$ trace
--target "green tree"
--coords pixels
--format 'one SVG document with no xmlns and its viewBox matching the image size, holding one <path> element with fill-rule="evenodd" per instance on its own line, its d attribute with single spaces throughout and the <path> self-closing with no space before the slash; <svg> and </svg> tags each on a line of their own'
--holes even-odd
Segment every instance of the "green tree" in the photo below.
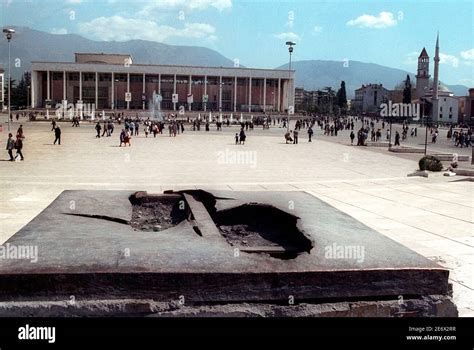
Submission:
<svg viewBox="0 0 474 350">
<path fill-rule="evenodd" d="M 8 101 L 9 97 L 8 90 L 9 81 L 7 77 L 5 80 L 4 89 L 4 106 L 8 106 Z M 15 79 L 11 79 L 10 83 L 11 85 L 11 97 L 12 101 L 11 105 L 15 105 L 15 87 L 16 81 Z"/>
<path fill-rule="evenodd" d="M 337 105 L 340 109 L 343 114 L 347 109 L 347 99 L 346 92 L 345 81 L 341 81 L 341 85 L 339 90 L 337 92 L 336 97 L 336 101 Z"/>
<path fill-rule="evenodd" d="M 403 91 L 403 103 L 411 103 L 412 96 L 411 98 L 412 85 L 411 84 L 409 75 L 407 75 L 407 77 L 405 81 L 405 85 Z"/>
</svg>

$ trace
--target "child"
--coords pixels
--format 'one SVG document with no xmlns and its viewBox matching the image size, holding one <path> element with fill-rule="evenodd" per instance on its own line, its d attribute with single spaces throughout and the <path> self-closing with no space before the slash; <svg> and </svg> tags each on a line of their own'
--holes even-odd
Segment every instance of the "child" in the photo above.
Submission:
<svg viewBox="0 0 474 350">
<path fill-rule="evenodd" d="M 238 144 L 239 142 L 239 136 L 237 132 L 235 135 L 235 144 Z"/>
</svg>

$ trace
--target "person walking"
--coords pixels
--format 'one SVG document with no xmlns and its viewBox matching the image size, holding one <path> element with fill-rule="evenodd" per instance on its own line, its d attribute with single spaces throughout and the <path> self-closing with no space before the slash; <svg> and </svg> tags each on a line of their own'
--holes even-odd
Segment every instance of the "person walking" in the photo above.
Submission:
<svg viewBox="0 0 474 350">
<path fill-rule="evenodd" d="M 7 142 L 6 143 L 6 149 L 10 157 L 9 161 L 13 161 L 15 160 L 13 156 L 13 150 L 15 145 L 15 141 L 13 139 L 13 135 L 10 133 L 9 133 Z"/>
<path fill-rule="evenodd" d="M 400 135 L 398 131 L 396 131 L 395 138 L 395 144 L 393 145 L 397 146 L 400 146 Z"/>
<path fill-rule="evenodd" d="M 20 155 L 21 159 L 19 160 L 23 161 L 24 159 L 24 157 L 22 153 L 23 143 L 22 136 L 21 138 L 18 134 L 14 146 L 16 150 L 16 152 L 15 161 Z"/>
<path fill-rule="evenodd" d="M 97 132 L 96 138 L 100 138 L 101 136 L 100 137 L 101 128 L 102 128 L 99 121 L 96 125 L 95 128 Z"/>
<path fill-rule="evenodd" d="M 240 144 L 245 144 L 246 136 L 245 132 L 243 127 L 242 126 L 239 137 Z"/>
<path fill-rule="evenodd" d="M 20 126 L 17 131 L 17 137 L 24 138 L 23 125 L 20 125 Z"/>
<path fill-rule="evenodd" d="M 105 120 L 104 122 L 102 135 L 100 136 L 104 137 L 107 133 L 107 123 Z"/>
<path fill-rule="evenodd" d="M 298 144 L 298 137 L 299 133 L 298 129 L 295 128 L 294 132 L 293 133 L 293 144 Z"/>
<path fill-rule="evenodd" d="M 312 142 L 312 140 L 313 130 L 311 126 L 310 125 L 307 131 L 308 133 L 308 142 Z"/>
<path fill-rule="evenodd" d="M 351 144 L 352 146 L 353 144 L 353 140 L 354 142 L 355 135 L 353 131 L 353 129 L 350 134 Z"/>
<path fill-rule="evenodd" d="M 60 144 L 61 146 L 61 130 L 58 124 L 55 129 L 55 139 L 53 144 L 55 145 L 56 143 L 57 141 L 59 146 Z"/>
</svg>

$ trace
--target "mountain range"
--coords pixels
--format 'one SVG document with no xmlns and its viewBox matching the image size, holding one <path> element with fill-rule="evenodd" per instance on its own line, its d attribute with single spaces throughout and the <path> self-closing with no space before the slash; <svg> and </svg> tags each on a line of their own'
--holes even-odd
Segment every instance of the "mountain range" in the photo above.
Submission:
<svg viewBox="0 0 474 350">
<path fill-rule="evenodd" d="M 76 34 L 53 34 L 24 27 L 14 27 L 16 32 L 11 43 L 12 60 L 20 59 L 20 66 L 12 65 L 12 78 L 19 80 L 23 72 L 31 70 L 31 61 L 49 61 L 68 62 L 74 60 L 74 52 L 126 53 L 133 56 L 134 62 L 144 64 L 157 64 L 188 65 L 218 67 L 234 67 L 233 61 L 214 50 L 202 47 L 169 45 L 151 41 L 139 40 L 134 40 L 122 42 L 110 41 L 93 41 Z M 387 89 L 392 89 L 403 81 L 409 73 L 413 85 L 416 77 L 410 72 L 377 64 L 352 61 L 343 62 L 339 61 L 313 60 L 292 62 L 292 69 L 296 69 L 296 86 L 311 90 L 329 86 L 337 90 L 342 80 L 346 81 L 346 89 L 348 98 L 353 97 L 355 89 L 363 84 L 374 83 L 382 83 Z M 5 68 L 8 62 L 8 49 L 6 40 L 0 40 L 0 64 Z M 460 85 L 445 85 L 456 95 L 467 95 L 468 87 Z M 288 69 L 288 64 L 276 68 L 281 69 Z"/>
<path fill-rule="evenodd" d="M 340 85 L 341 81 L 345 80 L 347 96 L 353 98 L 355 89 L 360 88 L 362 84 L 376 83 L 381 84 L 388 89 L 393 89 L 406 79 L 408 73 L 413 87 L 416 82 L 415 74 L 400 69 L 392 68 L 372 63 L 367 63 L 356 61 L 345 61 L 309 60 L 292 62 L 291 69 L 296 70 L 296 86 L 303 87 L 307 90 L 314 90 L 326 87 L 332 87 L 336 92 Z M 461 85 L 452 85 L 442 84 L 447 87 L 457 96 L 465 96 L 468 92 L 468 87 Z M 277 68 L 280 69 L 288 69 L 288 63 Z"/>
</svg>

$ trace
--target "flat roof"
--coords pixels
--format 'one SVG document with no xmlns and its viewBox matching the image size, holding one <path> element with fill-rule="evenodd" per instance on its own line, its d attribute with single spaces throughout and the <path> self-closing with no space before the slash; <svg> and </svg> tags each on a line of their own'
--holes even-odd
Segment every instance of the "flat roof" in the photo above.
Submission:
<svg viewBox="0 0 474 350">
<path fill-rule="evenodd" d="M 263 71 L 278 72 L 289 72 L 289 70 L 285 69 L 273 69 L 241 67 L 236 67 L 214 66 L 205 66 L 183 65 L 176 65 L 154 64 L 140 64 L 134 63 L 129 65 L 130 67 L 134 66 L 145 67 L 165 67 L 176 68 L 180 67 L 187 68 L 212 69 L 224 69 L 247 70 Z M 111 66 L 125 66 L 122 64 L 100 63 L 101 62 L 95 63 L 84 63 L 70 62 L 48 61 L 31 61 L 31 63 L 54 64 L 82 65 L 88 65 Z M 295 70 L 290 70 L 290 72 L 296 72 Z"/>
</svg>

